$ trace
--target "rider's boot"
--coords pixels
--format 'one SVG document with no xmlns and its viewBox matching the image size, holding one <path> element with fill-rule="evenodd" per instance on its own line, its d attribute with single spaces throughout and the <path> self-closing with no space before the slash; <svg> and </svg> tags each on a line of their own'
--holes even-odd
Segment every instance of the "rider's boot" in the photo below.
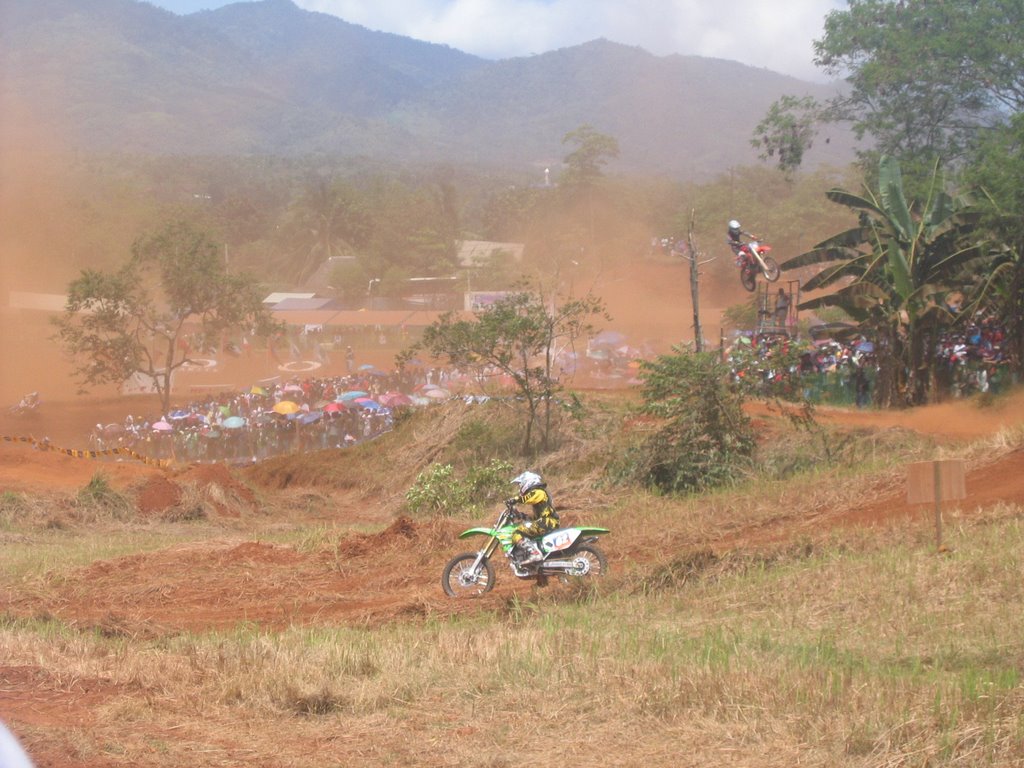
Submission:
<svg viewBox="0 0 1024 768">
<path fill-rule="evenodd" d="M 525 565 L 537 562 L 543 559 L 543 554 L 535 541 L 531 539 L 524 538 L 514 548 L 513 554 L 517 565 L 521 567 Z"/>
</svg>

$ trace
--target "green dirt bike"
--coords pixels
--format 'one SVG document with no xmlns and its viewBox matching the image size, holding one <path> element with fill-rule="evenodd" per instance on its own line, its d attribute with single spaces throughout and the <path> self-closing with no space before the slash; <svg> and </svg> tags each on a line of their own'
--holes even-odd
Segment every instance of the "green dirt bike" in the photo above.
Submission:
<svg viewBox="0 0 1024 768">
<path fill-rule="evenodd" d="M 528 518 L 517 511 L 515 503 L 509 500 L 499 515 L 493 528 L 471 528 L 459 534 L 460 539 L 478 535 L 489 537 L 480 551 L 460 553 L 450 560 L 444 569 L 441 581 L 445 594 L 454 597 L 472 596 L 486 593 L 494 587 L 495 574 L 491 559 L 500 548 L 509 562 L 510 568 L 516 577 L 525 580 L 534 579 L 540 584 L 546 583 L 547 577 L 555 576 L 566 582 L 605 575 L 608 568 L 606 556 L 595 544 L 598 535 L 609 533 L 609 529 L 597 527 L 579 527 L 559 528 L 536 540 L 543 555 L 543 560 L 520 566 L 513 557 L 512 537 L 519 522 Z"/>
</svg>

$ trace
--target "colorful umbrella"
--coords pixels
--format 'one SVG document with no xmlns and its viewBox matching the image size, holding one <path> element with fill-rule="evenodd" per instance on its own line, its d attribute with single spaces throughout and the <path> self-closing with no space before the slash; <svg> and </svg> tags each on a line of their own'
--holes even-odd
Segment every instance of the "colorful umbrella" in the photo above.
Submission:
<svg viewBox="0 0 1024 768">
<path fill-rule="evenodd" d="M 447 390 L 440 388 L 433 388 L 427 390 L 422 393 L 424 397 L 436 400 L 445 399 L 451 396 Z"/>
<path fill-rule="evenodd" d="M 173 426 L 165 420 L 160 420 L 152 424 L 152 429 L 155 431 L 162 432 L 171 431 L 173 430 Z"/>
<path fill-rule="evenodd" d="M 299 423 L 305 425 L 313 423 L 321 419 L 324 413 L 320 411 L 313 411 L 311 412 L 302 414 L 298 419 Z"/>
<path fill-rule="evenodd" d="M 245 426 L 247 422 L 246 419 L 240 416 L 231 416 L 223 420 L 221 426 L 226 429 L 237 429 Z"/>
<path fill-rule="evenodd" d="M 266 395 L 267 393 L 266 389 L 257 385 L 253 385 L 250 390 L 250 394 L 259 395 Z"/>
<path fill-rule="evenodd" d="M 365 409 L 377 411 L 383 407 L 380 403 L 369 398 L 360 398 L 352 401 L 357 405 Z"/>
<path fill-rule="evenodd" d="M 332 402 L 327 404 L 322 408 L 323 412 L 328 413 L 333 413 L 342 412 L 346 410 L 346 408 L 344 404 L 337 402 Z"/>
<path fill-rule="evenodd" d="M 392 408 L 407 405 L 411 405 L 413 401 L 409 396 L 399 392 L 389 392 L 380 396 L 378 400 L 381 404 Z"/>
<path fill-rule="evenodd" d="M 368 396 L 368 393 L 364 391 L 352 390 L 343 393 L 336 398 L 338 402 L 345 402 Z"/>
<path fill-rule="evenodd" d="M 272 410 L 276 413 L 284 415 L 294 414 L 302 410 L 299 404 L 295 402 L 287 400 L 282 400 L 274 405 Z"/>
</svg>

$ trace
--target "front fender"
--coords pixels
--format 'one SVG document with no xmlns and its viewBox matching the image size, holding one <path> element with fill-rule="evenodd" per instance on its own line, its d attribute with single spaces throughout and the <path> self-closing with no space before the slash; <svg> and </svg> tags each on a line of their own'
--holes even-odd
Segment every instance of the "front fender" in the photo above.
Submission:
<svg viewBox="0 0 1024 768">
<path fill-rule="evenodd" d="M 496 532 L 492 529 L 484 528 L 471 528 L 459 534 L 458 538 L 462 539 L 477 535 L 494 536 Z"/>
</svg>

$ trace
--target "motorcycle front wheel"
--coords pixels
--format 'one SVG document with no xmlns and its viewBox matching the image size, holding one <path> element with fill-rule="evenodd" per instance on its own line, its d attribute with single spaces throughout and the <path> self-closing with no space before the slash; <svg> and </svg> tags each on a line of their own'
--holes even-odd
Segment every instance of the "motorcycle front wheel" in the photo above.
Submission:
<svg viewBox="0 0 1024 768">
<path fill-rule="evenodd" d="M 477 552 L 466 552 L 455 556 L 446 566 L 443 572 L 441 582 L 444 592 L 451 597 L 469 597 L 483 594 L 491 590 L 494 584 L 494 570 L 488 559 L 483 560 L 475 570 L 473 566 L 478 556 Z"/>
<path fill-rule="evenodd" d="M 608 570 L 607 558 L 599 548 L 593 545 L 586 545 L 580 547 L 564 559 L 574 564 L 574 569 L 562 573 L 559 577 L 562 582 L 568 584 L 580 583 L 585 579 L 598 578 L 605 575 Z"/>
<path fill-rule="evenodd" d="M 781 271 L 776 261 L 770 256 L 764 255 L 762 259 L 764 263 L 764 267 L 763 274 L 767 281 L 774 282 L 780 278 Z"/>
<path fill-rule="evenodd" d="M 749 292 L 755 291 L 756 287 L 756 275 L 753 269 L 745 266 L 740 269 L 740 280 L 743 287 Z"/>
</svg>

